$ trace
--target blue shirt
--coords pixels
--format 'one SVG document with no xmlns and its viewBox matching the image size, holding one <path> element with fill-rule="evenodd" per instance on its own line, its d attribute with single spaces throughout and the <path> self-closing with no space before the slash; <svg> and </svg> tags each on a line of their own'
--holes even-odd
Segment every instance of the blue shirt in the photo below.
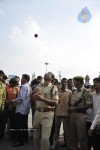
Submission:
<svg viewBox="0 0 100 150">
<path fill-rule="evenodd" d="M 17 102 L 16 109 L 16 113 L 20 112 L 21 114 L 25 115 L 29 114 L 30 110 L 30 103 L 31 105 L 30 100 L 31 89 L 28 83 L 24 83 L 26 84 L 23 84 L 19 92 L 18 97 L 14 100 L 13 101 L 13 102 Z"/>
</svg>

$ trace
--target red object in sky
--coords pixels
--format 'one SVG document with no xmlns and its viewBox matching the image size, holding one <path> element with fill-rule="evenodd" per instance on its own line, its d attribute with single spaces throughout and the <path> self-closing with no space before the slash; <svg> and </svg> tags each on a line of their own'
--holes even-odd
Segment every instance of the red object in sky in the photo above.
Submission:
<svg viewBox="0 0 100 150">
<path fill-rule="evenodd" d="M 34 34 L 34 37 L 37 38 L 38 36 L 38 34 Z"/>
</svg>

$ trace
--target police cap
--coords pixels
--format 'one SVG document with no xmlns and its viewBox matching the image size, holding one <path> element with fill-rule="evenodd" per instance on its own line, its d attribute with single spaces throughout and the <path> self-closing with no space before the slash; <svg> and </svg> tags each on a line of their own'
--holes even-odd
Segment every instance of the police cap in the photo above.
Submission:
<svg viewBox="0 0 100 150">
<path fill-rule="evenodd" d="M 84 81 L 84 77 L 80 76 L 75 76 L 77 77 L 72 78 L 77 81 L 82 81 L 83 82 Z"/>
</svg>

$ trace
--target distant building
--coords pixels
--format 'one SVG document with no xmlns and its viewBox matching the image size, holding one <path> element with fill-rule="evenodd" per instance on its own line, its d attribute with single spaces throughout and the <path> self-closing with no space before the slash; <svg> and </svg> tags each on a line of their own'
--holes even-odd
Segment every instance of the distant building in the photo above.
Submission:
<svg viewBox="0 0 100 150">
<path fill-rule="evenodd" d="M 6 84 L 9 84 L 10 79 L 15 77 L 17 75 L 8 75 L 8 79 L 6 80 Z"/>
<path fill-rule="evenodd" d="M 62 74 L 61 76 L 61 71 L 59 71 L 59 76 L 58 74 L 59 82 L 61 82 Z"/>
<path fill-rule="evenodd" d="M 90 84 L 90 80 L 89 75 L 86 75 L 85 78 L 85 86 L 89 86 Z"/>
<path fill-rule="evenodd" d="M 32 80 L 36 79 L 35 78 L 35 71 L 32 75 Z"/>
<path fill-rule="evenodd" d="M 98 76 L 100 79 L 100 73 L 99 71 L 99 76 Z"/>
<path fill-rule="evenodd" d="M 14 78 L 16 75 L 8 75 L 8 79 Z"/>
</svg>

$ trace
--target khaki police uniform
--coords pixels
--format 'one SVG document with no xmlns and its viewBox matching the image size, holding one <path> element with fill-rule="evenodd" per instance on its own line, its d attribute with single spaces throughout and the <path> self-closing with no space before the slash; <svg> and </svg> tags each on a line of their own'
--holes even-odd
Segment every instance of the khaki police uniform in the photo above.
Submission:
<svg viewBox="0 0 100 150">
<path fill-rule="evenodd" d="M 88 150 L 88 143 L 87 136 L 86 121 L 86 113 L 84 112 L 80 109 L 80 111 L 71 112 L 70 117 L 70 124 L 69 122 L 70 130 L 70 145 L 72 149 L 73 150 L 78 150 L 78 145 L 79 143 L 80 150 Z M 82 87 L 79 91 L 76 89 L 72 96 L 71 105 L 73 108 L 74 106 L 74 104 L 79 100 L 83 93 L 84 91 L 84 95 L 83 98 L 78 105 L 78 106 L 82 106 L 90 104 L 92 104 L 92 96 L 91 92 L 86 89 L 87 88 Z"/>
<path fill-rule="evenodd" d="M 49 141 L 49 137 L 51 132 L 52 122 L 53 124 L 54 111 L 54 107 L 49 106 L 48 104 L 41 101 L 36 101 L 36 111 L 34 116 L 33 127 L 33 138 L 34 146 L 35 150 L 49 150 L 50 146 Z M 53 85 L 50 83 L 46 86 L 42 83 L 37 86 L 37 87 L 40 91 L 41 93 L 46 99 L 58 101 L 58 92 L 57 87 Z"/>
</svg>

